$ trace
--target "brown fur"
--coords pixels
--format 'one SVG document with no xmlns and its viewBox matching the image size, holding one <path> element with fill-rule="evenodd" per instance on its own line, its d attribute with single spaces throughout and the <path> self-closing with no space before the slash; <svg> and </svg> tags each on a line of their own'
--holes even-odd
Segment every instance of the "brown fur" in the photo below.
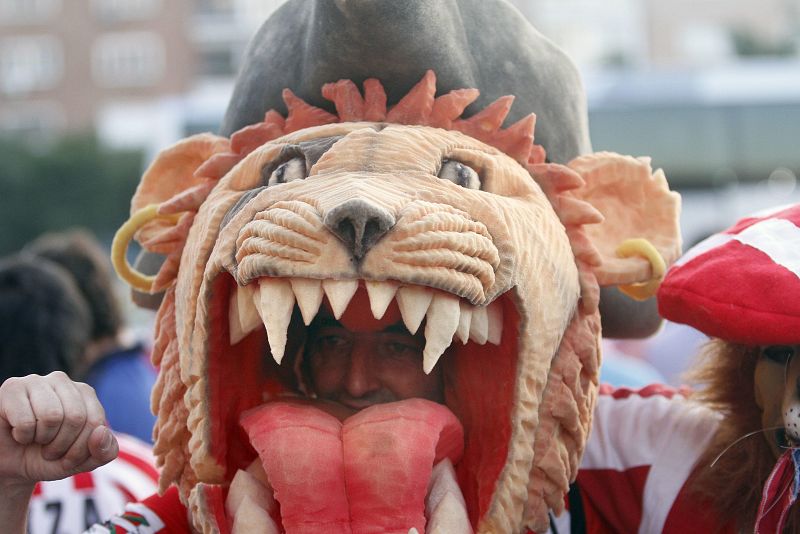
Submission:
<svg viewBox="0 0 800 534">
<path fill-rule="evenodd" d="M 761 412 L 754 400 L 754 373 L 759 354 L 758 348 L 740 345 L 716 339 L 707 344 L 697 365 L 690 375 L 691 380 L 701 385 L 693 397 L 723 415 L 717 431 L 698 463 L 692 489 L 697 496 L 713 504 L 719 518 L 734 523 L 740 532 L 752 532 L 754 525 L 764 483 L 775 464 L 775 459 L 762 432 L 737 441 L 744 436 L 762 429 Z M 799 532 L 796 506 L 787 522 L 786 532 Z"/>
</svg>

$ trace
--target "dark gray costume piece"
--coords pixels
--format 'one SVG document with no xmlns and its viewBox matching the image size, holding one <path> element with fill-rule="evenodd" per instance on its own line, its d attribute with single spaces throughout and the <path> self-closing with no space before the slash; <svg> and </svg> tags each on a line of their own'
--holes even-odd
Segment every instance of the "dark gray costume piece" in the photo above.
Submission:
<svg viewBox="0 0 800 534">
<path fill-rule="evenodd" d="M 437 94 L 460 88 L 478 88 L 482 96 L 464 112 L 468 117 L 501 96 L 515 94 L 516 100 L 506 121 L 505 127 L 532 112 L 537 115 L 535 142 L 544 146 L 550 161 L 564 163 L 577 156 L 591 151 L 584 91 L 577 71 L 570 59 L 550 41 L 534 29 L 514 7 L 503 0 L 289 0 L 266 21 L 250 43 L 226 114 L 221 133 L 226 136 L 245 126 L 261 120 L 267 110 L 273 108 L 286 114 L 280 91 L 287 87 L 309 103 L 332 111 L 334 106 L 320 95 L 322 84 L 348 78 L 358 84 L 371 77 L 380 79 L 386 88 L 389 105 L 395 103 L 431 68 L 437 74 Z"/>
</svg>

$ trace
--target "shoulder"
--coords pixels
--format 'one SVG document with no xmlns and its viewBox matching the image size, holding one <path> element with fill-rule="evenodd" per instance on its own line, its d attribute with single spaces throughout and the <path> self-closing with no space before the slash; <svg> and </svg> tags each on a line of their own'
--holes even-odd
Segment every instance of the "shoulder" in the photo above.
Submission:
<svg viewBox="0 0 800 534">
<path fill-rule="evenodd" d="M 718 423 L 719 415 L 705 407 L 687 398 L 688 390 L 681 390 L 658 384 L 639 389 L 600 387 L 582 468 L 591 468 L 624 470 L 630 468 L 658 464 L 674 457 L 691 466 L 705 447 Z"/>
<path fill-rule="evenodd" d="M 604 386 L 600 388 L 589 438 L 578 478 L 578 482 L 584 498 L 594 502 L 598 509 L 627 509 L 625 520 L 619 518 L 631 531 L 656 532 L 661 530 L 671 507 L 712 436 L 719 420 L 718 414 L 687 398 L 688 390 L 679 390 L 661 385 L 652 385 L 638 390 Z"/>
<path fill-rule="evenodd" d="M 605 385 L 600 388 L 592 426 L 592 434 L 595 438 L 606 439 L 616 437 L 629 443 L 632 437 L 639 441 L 629 444 L 640 449 L 643 445 L 656 446 L 660 443 L 664 443 L 669 432 L 681 432 L 680 436 L 693 440 L 701 435 L 707 435 L 718 423 L 719 415 L 706 407 L 688 399 L 690 390 L 686 388 L 678 389 L 659 384 L 653 384 L 640 389 L 615 388 Z"/>
</svg>

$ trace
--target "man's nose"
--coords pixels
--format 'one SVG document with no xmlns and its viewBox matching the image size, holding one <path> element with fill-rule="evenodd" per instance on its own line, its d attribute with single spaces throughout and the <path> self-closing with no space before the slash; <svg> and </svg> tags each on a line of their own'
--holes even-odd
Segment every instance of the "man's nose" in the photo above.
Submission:
<svg viewBox="0 0 800 534">
<path fill-rule="evenodd" d="M 380 388 L 380 385 L 371 363 L 372 351 L 368 344 L 356 342 L 351 352 L 349 366 L 345 386 L 348 394 L 352 397 L 357 398 L 362 397 Z"/>
</svg>

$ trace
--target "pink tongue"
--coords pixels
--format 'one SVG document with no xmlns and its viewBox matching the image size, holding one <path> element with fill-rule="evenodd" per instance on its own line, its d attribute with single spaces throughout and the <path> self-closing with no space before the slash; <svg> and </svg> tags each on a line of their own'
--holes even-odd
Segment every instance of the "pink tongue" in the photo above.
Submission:
<svg viewBox="0 0 800 534">
<path fill-rule="evenodd" d="M 241 422 L 261 460 L 281 509 L 282 522 L 287 534 L 328 532 L 335 533 L 406 533 L 414 526 L 420 533 L 425 531 L 424 501 L 433 465 L 446 457 L 456 463 L 463 452 L 463 428 L 455 416 L 443 405 L 419 398 L 372 406 L 349 418 L 342 424 L 334 417 L 312 406 L 277 402 L 258 407 L 243 414 Z"/>
</svg>

